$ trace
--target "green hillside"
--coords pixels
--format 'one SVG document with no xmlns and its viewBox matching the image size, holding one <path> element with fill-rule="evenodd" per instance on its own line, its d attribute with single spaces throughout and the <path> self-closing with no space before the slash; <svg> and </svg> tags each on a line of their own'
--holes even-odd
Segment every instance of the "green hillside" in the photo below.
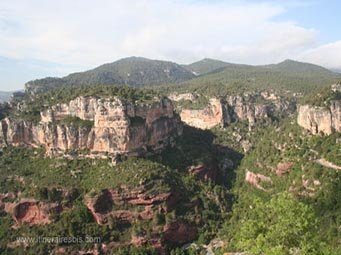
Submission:
<svg viewBox="0 0 341 255">
<path fill-rule="evenodd" d="M 340 146 L 337 142 L 341 135 L 336 133 L 328 137 L 311 136 L 295 123 L 295 115 L 278 123 L 261 129 L 253 134 L 254 140 L 254 148 L 250 153 L 246 154 L 236 172 L 237 175 L 233 190 L 235 202 L 231 218 L 227 219 L 220 234 L 222 239 L 231 245 L 225 250 L 248 251 L 252 254 L 290 254 L 289 247 L 296 247 L 298 254 L 339 254 L 341 232 L 339 227 L 341 222 L 340 208 L 341 204 L 340 181 L 341 173 L 334 169 L 325 167 L 319 164 L 316 159 L 324 158 L 334 164 L 341 165 L 340 156 Z M 247 170 L 271 178 L 271 182 L 261 182 L 260 184 L 264 190 L 251 185 L 245 181 Z M 279 176 L 276 172 L 279 162 L 290 166 L 285 174 Z"/>
<path fill-rule="evenodd" d="M 229 65 L 216 72 L 198 77 L 189 81 L 184 82 L 180 84 L 163 87 L 166 91 L 177 91 L 181 92 L 188 91 L 195 91 L 207 95 L 216 95 L 223 96 L 227 94 L 236 93 L 252 90 L 265 90 L 288 91 L 306 94 L 313 93 L 336 82 L 341 79 L 341 74 L 330 71 L 322 67 L 310 64 L 298 62 L 290 60 L 287 60 L 281 63 L 273 65 L 261 66 L 233 65 Z"/>
<path fill-rule="evenodd" d="M 114 84 L 127 85 L 135 87 L 139 87 L 149 85 L 156 85 L 160 84 L 180 82 L 191 79 L 195 76 L 190 72 L 178 64 L 166 61 L 153 60 L 137 57 L 131 57 L 129 58 L 122 59 L 115 62 L 102 65 L 94 69 L 84 72 L 74 73 L 62 78 L 48 78 L 31 81 L 26 84 L 26 87 L 37 88 L 43 90 L 54 87 L 63 85 L 66 86 L 95 85 L 93 84 L 103 85 Z"/>
<path fill-rule="evenodd" d="M 239 67 L 243 66 L 245 65 L 241 65 L 229 63 L 218 60 L 207 58 L 201 60 L 188 65 L 183 66 L 189 70 L 196 74 L 201 76 L 207 74 L 215 72 L 219 72 L 223 70 L 224 68 L 229 67 L 234 67 L 232 66 Z"/>
</svg>

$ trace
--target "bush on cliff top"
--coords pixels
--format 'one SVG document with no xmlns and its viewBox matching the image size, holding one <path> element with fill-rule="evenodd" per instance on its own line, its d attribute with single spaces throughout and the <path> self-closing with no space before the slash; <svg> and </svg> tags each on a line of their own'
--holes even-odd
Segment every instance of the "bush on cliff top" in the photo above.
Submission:
<svg viewBox="0 0 341 255">
<path fill-rule="evenodd" d="M 78 118 L 80 117 L 72 116 L 67 116 L 61 120 L 60 123 L 63 124 L 68 125 L 72 125 L 78 127 L 86 127 L 90 128 L 94 126 L 94 121 L 89 120 L 85 120 Z"/>
<path fill-rule="evenodd" d="M 331 101 L 336 100 L 341 100 L 341 92 L 339 91 L 335 91 L 335 92 L 329 89 L 326 89 L 322 90 L 318 93 L 311 94 L 302 99 L 301 102 L 302 104 L 306 104 L 314 106 L 326 106 L 326 107 L 330 106 Z"/>
</svg>

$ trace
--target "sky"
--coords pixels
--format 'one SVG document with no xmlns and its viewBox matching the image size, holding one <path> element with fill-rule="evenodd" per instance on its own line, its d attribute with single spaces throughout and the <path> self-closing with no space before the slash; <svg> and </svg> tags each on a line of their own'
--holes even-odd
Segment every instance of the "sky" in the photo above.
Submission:
<svg viewBox="0 0 341 255">
<path fill-rule="evenodd" d="M 229 62 L 260 65 L 280 62 L 286 59 L 290 59 L 317 64 L 332 69 L 341 70 L 341 34 L 339 13 L 341 9 L 341 1 L 303 0 L 271 1 L 241 0 L 70 0 L 0 0 L 0 91 L 10 91 L 22 89 L 27 81 L 49 76 L 60 77 L 70 73 L 90 69 L 102 64 L 115 61 L 121 58 L 132 56 L 139 56 L 154 59 L 168 60 L 182 64 L 186 64 L 205 58 L 213 58 Z"/>
</svg>

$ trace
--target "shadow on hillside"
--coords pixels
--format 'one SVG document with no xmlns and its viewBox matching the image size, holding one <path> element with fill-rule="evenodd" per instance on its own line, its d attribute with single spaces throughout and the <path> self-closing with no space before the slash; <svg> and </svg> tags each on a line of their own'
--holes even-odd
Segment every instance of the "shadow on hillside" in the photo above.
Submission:
<svg viewBox="0 0 341 255">
<path fill-rule="evenodd" d="M 216 167 L 218 170 L 218 175 L 216 179 L 216 184 L 224 186 L 229 189 L 232 188 L 236 178 L 236 173 L 235 171 L 238 167 L 244 155 L 228 147 L 214 143 L 215 135 L 209 130 L 203 130 L 185 125 L 183 135 L 178 139 L 175 147 L 166 149 L 156 160 L 161 163 L 173 169 L 176 169 L 180 171 L 188 171 L 188 167 L 204 164 Z"/>
</svg>

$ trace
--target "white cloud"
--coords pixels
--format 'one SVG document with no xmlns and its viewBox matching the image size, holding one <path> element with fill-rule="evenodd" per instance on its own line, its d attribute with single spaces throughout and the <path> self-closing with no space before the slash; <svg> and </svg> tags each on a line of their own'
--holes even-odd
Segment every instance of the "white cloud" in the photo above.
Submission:
<svg viewBox="0 0 341 255">
<path fill-rule="evenodd" d="M 91 1 L 87 0 L 70 1 L 66 0 L 53 1 L 35 0 L 27 1 L 11 0 L 1 0 L 0 7 L 0 56 L 21 59 L 36 59 L 83 68 L 87 68 L 124 57 L 134 55 L 160 59 L 168 59 L 183 63 L 194 61 L 204 57 L 211 57 L 233 62 L 261 64 L 281 61 L 286 58 L 293 58 L 315 46 L 315 39 L 317 31 L 301 27 L 292 22 L 276 22 L 272 19 L 286 11 L 277 0 L 275 4 L 267 3 L 254 3 L 239 1 L 215 1 L 211 3 L 207 1 L 139 0 L 112 1 L 108 0 Z"/>
<path fill-rule="evenodd" d="M 297 59 L 300 60 L 313 63 L 319 65 L 321 65 L 328 68 L 335 69 L 341 71 L 341 41 L 337 41 L 332 43 L 322 45 L 318 47 L 308 50 L 300 54 Z"/>
</svg>

